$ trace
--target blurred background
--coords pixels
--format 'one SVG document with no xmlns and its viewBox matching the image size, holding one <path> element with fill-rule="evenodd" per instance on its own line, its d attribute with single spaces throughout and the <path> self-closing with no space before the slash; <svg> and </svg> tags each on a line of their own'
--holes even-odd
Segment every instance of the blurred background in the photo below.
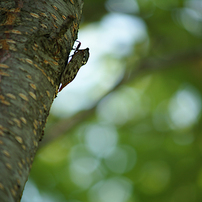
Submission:
<svg viewBox="0 0 202 202">
<path fill-rule="evenodd" d="M 78 39 L 82 44 L 81 48 L 90 47 L 90 57 L 88 63 L 81 68 L 75 80 L 59 93 L 53 104 L 46 127 L 45 134 L 33 164 L 30 176 L 23 193 L 22 202 L 148 202 L 197 202 L 202 201 L 202 130 L 201 109 L 202 77 L 202 47 L 201 43 L 202 35 L 202 0 L 194 0 L 85 0 L 82 22 L 80 26 Z"/>
</svg>

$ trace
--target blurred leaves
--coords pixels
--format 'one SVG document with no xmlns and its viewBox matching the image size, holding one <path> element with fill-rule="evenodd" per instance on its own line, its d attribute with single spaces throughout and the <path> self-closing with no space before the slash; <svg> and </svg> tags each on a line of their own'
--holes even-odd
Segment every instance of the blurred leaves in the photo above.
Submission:
<svg viewBox="0 0 202 202">
<path fill-rule="evenodd" d="M 107 92 L 103 93 L 101 98 L 90 103 L 91 108 L 81 111 L 69 118 L 61 120 L 50 115 L 42 145 L 34 162 L 31 174 L 31 179 L 41 191 L 60 198 L 60 201 L 77 202 L 85 201 L 94 202 L 163 202 L 197 202 L 202 200 L 202 166 L 201 159 L 202 151 L 201 96 L 202 92 L 201 77 L 202 73 L 201 46 L 202 31 L 201 1 L 176 0 L 168 1 L 155 0 L 121 1 L 99 1 L 85 0 L 84 19 L 88 23 L 98 21 L 109 12 L 115 11 L 123 12 L 139 17 L 146 25 L 147 37 L 136 42 L 130 54 L 119 58 L 117 64 L 121 64 L 122 71 L 117 69 L 121 75 Z M 117 56 L 107 55 L 106 60 L 111 61 L 116 60 Z M 112 62 L 105 62 L 106 75 L 109 68 Z M 135 9 L 129 9 L 129 5 L 135 5 Z"/>
</svg>

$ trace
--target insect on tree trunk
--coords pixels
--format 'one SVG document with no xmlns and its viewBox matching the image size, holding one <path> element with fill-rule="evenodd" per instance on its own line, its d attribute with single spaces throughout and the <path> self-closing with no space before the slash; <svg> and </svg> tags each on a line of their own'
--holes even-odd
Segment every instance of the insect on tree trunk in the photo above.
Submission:
<svg viewBox="0 0 202 202">
<path fill-rule="evenodd" d="M 83 0 L 59 0 L 55 1 L 47 0 L 1 0 L 0 3 L 0 202 L 9 202 L 20 201 L 23 189 L 28 177 L 31 166 L 40 141 L 42 137 L 43 129 L 53 100 L 57 93 L 63 71 L 74 42 L 77 38 L 77 34 L 82 11 Z"/>
</svg>

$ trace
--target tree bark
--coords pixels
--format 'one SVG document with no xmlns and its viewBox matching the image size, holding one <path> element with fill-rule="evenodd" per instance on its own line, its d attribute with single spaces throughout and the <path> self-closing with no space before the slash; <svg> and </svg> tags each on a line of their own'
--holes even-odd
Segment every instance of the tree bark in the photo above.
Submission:
<svg viewBox="0 0 202 202">
<path fill-rule="evenodd" d="M 4 0 L 0 2 L 0 202 L 9 202 L 20 201 L 23 189 L 28 177 L 31 166 L 36 152 L 38 148 L 38 144 L 42 137 L 43 131 L 49 112 L 53 100 L 57 94 L 61 76 L 68 58 L 68 56 L 73 44 L 76 39 L 83 6 L 83 0 L 59 0 L 55 1 L 47 0 Z"/>
</svg>

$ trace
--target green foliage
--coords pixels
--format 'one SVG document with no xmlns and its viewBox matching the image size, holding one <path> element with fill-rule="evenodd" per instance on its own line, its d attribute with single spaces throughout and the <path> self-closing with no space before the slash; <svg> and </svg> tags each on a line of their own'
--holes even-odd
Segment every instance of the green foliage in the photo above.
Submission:
<svg viewBox="0 0 202 202">
<path fill-rule="evenodd" d="M 145 41 L 139 41 L 134 47 L 134 52 L 122 61 L 125 65 L 125 72 L 129 76 L 117 88 L 102 99 L 88 117 L 82 121 L 63 136 L 39 150 L 31 172 L 31 179 L 43 194 L 44 192 L 54 196 L 64 196 L 59 201 L 78 202 L 149 202 L 197 202 L 202 200 L 202 168 L 201 157 L 202 153 L 201 98 L 202 89 L 201 80 L 201 34 L 197 30 L 201 30 L 201 25 L 195 30 L 191 30 L 189 22 L 184 20 L 187 13 L 187 19 L 194 17 L 185 9 L 190 9 L 198 15 L 198 20 L 202 18 L 197 12 L 197 1 L 174 0 L 170 1 L 154 0 L 138 0 L 139 12 L 135 15 L 140 17 L 146 24 L 148 37 Z M 84 14 L 86 21 L 93 21 L 93 15 L 96 21 L 107 12 L 103 9 L 92 9 L 93 5 L 104 8 L 104 1 L 92 1 L 88 0 L 85 5 Z M 52 122 L 57 119 L 52 116 Z"/>
</svg>

